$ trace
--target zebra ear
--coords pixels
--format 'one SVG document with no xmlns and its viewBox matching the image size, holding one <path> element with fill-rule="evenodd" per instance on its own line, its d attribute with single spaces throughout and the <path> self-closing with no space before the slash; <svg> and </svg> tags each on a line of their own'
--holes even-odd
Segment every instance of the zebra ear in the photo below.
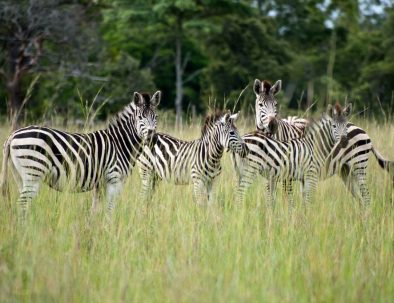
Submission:
<svg viewBox="0 0 394 303">
<path fill-rule="evenodd" d="M 224 125 L 229 121 L 230 117 L 230 113 L 228 113 L 224 114 L 220 119 L 220 122 Z"/>
<path fill-rule="evenodd" d="M 270 92 L 271 93 L 274 95 L 276 95 L 279 91 L 280 93 L 281 87 L 282 85 L 281 80 L 277 80 L 279 81 L 275 81 L 277 82 L 271 87 Z"/>
<path fill-rule="evenodd" d="M 260 80 L 256 79 L 255 78 L 253 89 L 255 94 L 258 95 L 262 92 L 262 84 Z"/>
<path fill-rule="evenodd" d="M 343 110 L 343 115 L 346 117 L 350 116 L 352 112 L 352 103 L 349 103 Z"/>
<path fill-rule="evenodd" d="M 150 103 L 153 107 L 157 107 L 159 104 L 160 103 L 162 94 L 160 90 L 156 92 L 152 97 L 150 101 Z"/>
<path fill-rule="evenodd" d="M 138 106 L 140 107 L 144 105 L 144 101 L 145 102 L 143 97 L 142 94 L 138 93 L 139 92 L 134 92 L 133 98 L 133 102 Z"/>
<path fill-rule="evenodd" d="M 230 116 L 230 119 L 235 122 L 237 120 L 240 113 L 240 112 L 237 113 Z"/>
</svg>

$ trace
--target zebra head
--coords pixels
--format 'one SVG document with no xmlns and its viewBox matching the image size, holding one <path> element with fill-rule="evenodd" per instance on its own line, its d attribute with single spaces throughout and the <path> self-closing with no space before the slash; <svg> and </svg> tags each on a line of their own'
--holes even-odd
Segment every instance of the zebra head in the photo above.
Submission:
<svg viewBox="0 0 394 303">
<path fill-rule="evenodd" d="M 222 146 L 238 154 L 243 158 L 246 157 L 249 152 L 249 150 L 246 144 L 240 135 L 234 123 L 237 119 L 239 115 L 239 112 L 233 115 L 229 112 L 222 116 L 219 120 L 220 130 L 221 130 L 221 134 L 220 138 Z"/>
<path fill-rule="evenodd" d="M 352 104 L 350 103 L 344 108 L 337 102 L 333 108 L 330 104 L 328 107 L 328 114 L 331 119 L 331 129 L 333 137 L 336 142 L 340 142 L 341 147 L 345 147 L 348 143 L 347 128 L 348 118 L 351 114 L 352 110 Z"/>
<path fill-rule="evenodd" d="M 269 132 L 269 125 L 271 121 L 277 117 L 277 102 L 275 96 L 281 89 L 281 80 L 278 80 L 273 86 L 267 81 L 261 81 L 256 79 L 254 83 L 254 92 L 256 96 L 255 106 L 256 118 L 256 128 L 265 132 Z"/>
<path fill-rule="evenodd" d="M 145 141 L 150 141 L 155 133 L 157 124 L 157 118 L 156 109 L 161 99 L 161 91 L 157 91 L 151 98 L 149 94 L 135 92 L 133 98 L 133 102 L 136 106 L 135 105 L 134 118 L 135 127 L 138 136 L 142 138 Z"/>
</svg>

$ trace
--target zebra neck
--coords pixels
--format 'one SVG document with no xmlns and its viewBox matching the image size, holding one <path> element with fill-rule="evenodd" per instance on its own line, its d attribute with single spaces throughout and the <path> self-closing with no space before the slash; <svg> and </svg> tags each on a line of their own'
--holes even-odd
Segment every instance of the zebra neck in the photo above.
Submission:
<svg viewBox="0 0 394 303">
<path fill-rule="evenodd" d="M 203 136 L 201 143 L 203 146 L 208 159 L 219 159 L 223 156 L 224 148 L 220 142 L 220 138 L 218 132 L 213 130 L 213 131 Z"/>
<path fill-rule="evenodd" d="M 142 151 L 143 146 L 143 142 L 142 138 L 138 136 L 136 130 L 132 124 L 125 121 L 118 121 L 118 123 L 110 125 L 106 130 L 111 142 L 112 142 L 115 147 L 118 157 L 124 165 L 125 169 L 129 169 L 130 165 L 134 165 L 136 159 Z"/>
<path fill-rule="evenodd" d="M 331 132 L 330 125 L 324 120 L 314 125 L 310 126 L 311 128 L 306 135 L 306 139 L 314 146 L 314 151 L 319 161 L 324 161 L 329 155 L 332 149 L 335 145 L 335 141 Z"/>
</svg>

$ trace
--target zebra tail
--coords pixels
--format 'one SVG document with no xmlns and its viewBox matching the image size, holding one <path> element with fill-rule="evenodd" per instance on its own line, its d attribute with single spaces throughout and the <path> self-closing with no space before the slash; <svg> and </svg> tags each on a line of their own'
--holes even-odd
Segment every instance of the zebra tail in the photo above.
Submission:
<svg viewBox="0 0 394 303">
<path fill-rule="evenodd" d="M 385 159 L 381 153 L 374 147 L 372 147 L 373 154 L 374 154 L 381 168 L 386 170 L 390 175 L 392 177 L 393 185 L 394 187 L 394 161 L 390 161 Z"/>
<path fill-rule="evenodd" d="M 3 197 L 7 198 L 9 197 L 9 193 L 8 178 L 7 179 L 8 171 L 8 161 L 10 153 L 10 151 L 11 135 L 4 144 L 3 149 L 3 154 L 2 169 L 0 177 L 0 189 Z"/>
</svg>

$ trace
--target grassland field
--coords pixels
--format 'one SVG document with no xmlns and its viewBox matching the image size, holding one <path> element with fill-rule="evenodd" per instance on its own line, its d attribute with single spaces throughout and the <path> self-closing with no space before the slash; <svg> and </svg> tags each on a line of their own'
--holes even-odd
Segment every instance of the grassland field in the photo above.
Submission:
<svg viewBox="0 0 394 303">
<path fill-rule="evenodd" d="M 304 211 L 298 187 L 295 186 L 296 210 L 289 216 L 287 202 L 279 189 L 276 209 L 267 209 L 265 202 L 265 179 L 259 178 L 248 192 L 245 204 L 237 207 L 233 203 L 235 191 L 235 177 L 228 153 L 222 161 L 223 171 L 214 184 L 215 198 L 212 207 L 199 207 L 192 202 L 192 186 L 178 186 L 161 182 L 149 204 L 139 201 L 140 180 L 136 168 L 129 179 L 117 205 L 112 224 L 108 225 L 104 219 L 105 201 L 101 202 L 99 212 L 93 215 L 90 211 L 92 194 L 59 193 L 44 185 L 33 203 L 25 226 L 18 226 L 16 211 L 17 190 L 15 182 L 10 174 L 11 201 L 0 198 L 0 302 L 394 302 L 394 193 L 389 175 L 378 166 L 372 155 L 367 179 L 373 201 L 367 211 L 351 197 L 339 177 L 335 176 L 320 183 L 311 207 Z M 373 121 L 359 120 L 354 122 L 366 130 L 381 153 L 394 161 L 394 123 L 379 124 Z M 175 132 L 169 124 L 159 121 L 158 129 L 186 139 L 198 138 L 201 126 L 196 122 L 185 126 L 181 132 Z M 253 129 L 252 123 L 242 120 L 237 123 L 242 134 Z M 4 142 L 10 130 L 4 125 L 0 130 L 0 141 Z"/>
</svg>

